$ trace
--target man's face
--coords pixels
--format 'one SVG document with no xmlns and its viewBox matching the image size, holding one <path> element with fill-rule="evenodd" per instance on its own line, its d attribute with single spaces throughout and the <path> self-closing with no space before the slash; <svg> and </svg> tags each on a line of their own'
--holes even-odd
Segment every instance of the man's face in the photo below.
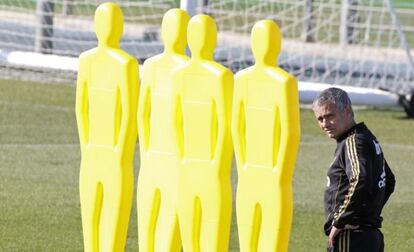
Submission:
<svg viewBox="0 0 414 252">
<path fill-rule="evenodd" d="M 340 111 L 334 103 L 330 102 L 325 103 L 320 105 L 316 105 L 313 109 L 316 118 L 321 129 L 326 132 L 327 136 L 331 138 L 336 139 L 340 136 L 351 127 L 353 122 L 352 111 L 350 107 L 346 108 L 344 111 Z"/>
</svg>

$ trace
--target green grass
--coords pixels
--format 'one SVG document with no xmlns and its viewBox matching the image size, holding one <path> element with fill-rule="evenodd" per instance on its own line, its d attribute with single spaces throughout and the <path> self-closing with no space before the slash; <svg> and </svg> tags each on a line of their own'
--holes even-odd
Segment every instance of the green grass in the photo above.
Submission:
<svg viewBox="0 0 414 252">
<path fill-rule="evenodd" d="M 78 185 L 80 156 L 74 112 L 75 90 L 73 85 L 60 85 L 4 81 L 0 82 L 0 251 L 83 251 Z M 414 245 L 414 196 L 411 185 L 414 174 L 412 153 L 414 149 L 414 121 L 406 119 L 404 113 L 400 111 L 360 110 L 356 112 L 358 121 L 365 121 L 381 141 L 386 156 L 397 177 L 397 189 L 384 210 L 384 226 L 382 230 L 385 235 L 386 251 L 410 252 Z M 302 134 L 294 181 L 294 217 L 289 251 L 300 252 L 325 251 L 326 238 L 321 230 L 324 221 L 322 199 L 325 184 L 326 170 L 331 160 L 335 144 L 321 133 L 310 110 L 301 110 Z M 137 230 L 135 202 L 134 200 L 127 242 L 127 251 L 137 251 Z M 236 223 L 233 216 L 232 236 L 230 243 L 230 251 L 238 251 Z M 234 166 L 232 172 L 234 185 L 237 179 Z M 135 164 L 135 177 L 139 161 L 137 152 Z"/>
</svg>

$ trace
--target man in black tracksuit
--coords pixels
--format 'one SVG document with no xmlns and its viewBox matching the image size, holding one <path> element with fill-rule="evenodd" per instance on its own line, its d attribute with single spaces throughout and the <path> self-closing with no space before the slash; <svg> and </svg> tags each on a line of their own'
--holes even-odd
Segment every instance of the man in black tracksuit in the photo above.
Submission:
<svg viewBox="0 0 414 252">
<path fill-rule="evenodd" d="M 351 102 L 346 92 L 337 88 L 330 88 L 323 91 L 315 100 L 313 104 L 313 110 L 320 126 L 329 136 L 337 141 L 334 159 L 328 171 L 327 182 L 325 193 L 325 206 L 326 222 L 324 227 L 325 233 L 329 236 L 328 243 L 328 251 L 365 252 L 378 252 L 384 250 L 383 236 L 379 229 L 382 221 L 381 212 L 384 205 L 394 190 L 395 184 L 395 178 L 385 159 L 378 141 L 364 123 L 355 124 Z"/>
</svg>

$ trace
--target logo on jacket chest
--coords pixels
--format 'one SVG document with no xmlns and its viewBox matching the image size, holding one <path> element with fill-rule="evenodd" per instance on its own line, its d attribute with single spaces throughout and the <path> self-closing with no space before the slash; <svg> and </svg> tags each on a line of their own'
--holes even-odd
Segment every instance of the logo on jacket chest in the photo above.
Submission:
<svg viewBox="0 0 414 252">
<path fill-rule="evenodd" d="M 378 186 L 380 189 L 386 186 L 386 176 L 384 164 L 383 166 L 382 171 L 379 182 L 378 181 Z"/>
<path fill-rule="evenodd" d="M 382 152 L 381 147 L 379 143 L 377 141 L 373 140 L 374 146 L 375 146 L 376 154 L 376 155 L 380 155 Z"/>
</svg>

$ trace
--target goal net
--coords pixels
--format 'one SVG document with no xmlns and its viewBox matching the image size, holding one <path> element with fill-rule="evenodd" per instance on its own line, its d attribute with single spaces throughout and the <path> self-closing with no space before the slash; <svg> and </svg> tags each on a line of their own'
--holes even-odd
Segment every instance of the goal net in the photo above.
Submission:
<svg viewBox="0 0 414 252">
<path fill-rule="evenodd" d="M 219 53 L 226 63 L 236 68 L 242 68 L 253 63 L 253 59 L 249 46 L 249 36 L 251 28 L 258 19 L 268 18 L 274 20 L 279 24 L 283 34 L 282 51 L 278 61 L 279 65 L 294 75 L 300 80 L 305 81 L 389 89 L 395 91 L 411 89 L 414 84 L 414 66 L 411 55 L 414 51 L 410 50 L 409 45 L 414 46 L 414 24 L 411 20 L 414 15 L 414 3 L 403 8 L 392 8 L 386 1 L 328 0 L 287 0 L 253 1 L 211 1 L 205 11 L 215 17 L 220 29 L 219 40 L 222 44 Z"/>
<path fill-rule="evenodd" d="M 414 74 L 413 51 L 410 47 L 414 47 L 414 25 L 412 21 L 414 14 L 414 3 L 407 1 L 399 1 L 399 5 L 391 7 L 390 0 L 210 0 L 193 0 L 199 2 L 196 12 L 209 14 L 216 20 L 218 27 L 218 47 L 215 53 L 215 59 L 235 71 L 251 65 L 255 62 L 250 49 L 250 32 L 253 25 L 261 19 L 272 19 L 278 23 L 283 33 L 282 50 L 277 64 L 303 81 L 389 89 L 397 93 L 412 89 L 414 85 Z M 15 70 L 26 72 L 16 76 L 23 78 L 45 77 L 46 73 L 53 79 L 74 80 L 75 74 L 62 74 L 54 68 L 44 71 L 44 66 L 24 67 L 24 63 L 31 60 L 10 61 L 11 53 L 16 51 L 39 52 L 68 57 L 77 57 L 81 52 L 96 46 L 96 40 L 93 28 L 93 15 L 97 5 L 104 1 L 90 0 L 0 0 L 0 70 L 3 76 L 11 76 L 16 77 Z M 124 11 L 124 34 L 121 44 L 122 48 L 142 61 L 161 52 L 163 47 L 160 38 L 159 28 L 163 15 L 168 9 L 180 7 L 180 1 L 142 0 L 116 1 Z M 46 49 L 41 47 L 43 42 L 38 39 L 46 40 Z M 43 3 L 43 9 L 39 7 L 39 2 Z"/>
<path fill-rule="evenodd" d="M 29 80 L 60 82 L 73 82 L 76 77 L 75 66 L 67 66 L 72 62 L 77 63 L 70 58 L 77 58 L 80 53 L 97 46 L 97 41 L 94 29 L 94 12 L 99 4 L 107 1 L 101 0 L 0 0 L 0 72 L 4 78 L 17 78 Z M 122 8 L 124 16 L 124 33 L 121 43 L 122 48 L 139 59 L 141 63 L 147 58 L 162 52 L 163 48 L 160 38 L 159 30 L 163 15 L 169 9 L 179 7 L 179 1 L 159 1 L 155 0 L 145 1 L 124 0 L 115 2 Z M 61 56 L 65 64 L 59 69 L 54 62 L 57 58 L 50 60 L 49 54 Z M 45 57 L 40 56 L 33 60 L 33 54 L 25 54 L 21 51 L 28 52 L 44 53 Z"/>
</svg>

